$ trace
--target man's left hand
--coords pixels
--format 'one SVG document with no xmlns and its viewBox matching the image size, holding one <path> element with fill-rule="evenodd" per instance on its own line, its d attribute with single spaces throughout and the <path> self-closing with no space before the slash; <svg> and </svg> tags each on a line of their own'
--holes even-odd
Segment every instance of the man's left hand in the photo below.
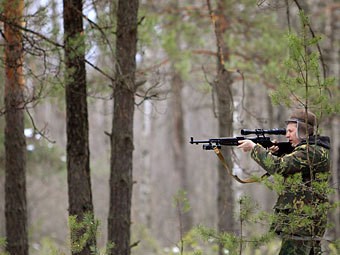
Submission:
<svg viewBox="0 0 340 255">
<path fill-rule="evenodd" d="M 256 145 L 253 141 L 249 140 L 241 140 L 237 142 L 241 145 L 238 145 L 237 148 L 239 148 L 243 150 L 244 152 L 248 152 L 252 150 L 255 146 Z"/>
</svg>

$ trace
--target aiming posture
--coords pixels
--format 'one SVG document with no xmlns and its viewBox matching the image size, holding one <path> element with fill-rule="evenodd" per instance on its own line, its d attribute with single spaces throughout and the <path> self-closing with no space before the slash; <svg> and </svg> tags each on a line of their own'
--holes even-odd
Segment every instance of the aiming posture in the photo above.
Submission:
<svg viewBox="0 0 340 255">
<path fill-rule="evenodd" d="M 282 183 L 279 184 L 278 193 L 278 199 L 274 208 L 275 215 L 271 229 L 281 236 L 282 240 L 282 245 L 279 255 L 312 255 L 321 254 L 321 246 L 320 241 L 324 234 L 327 220 L 327 212 L 328 202 L 327 198 L 328 178 L 330 170 L 330 161 L 329 157 L 330 143 L 329 137 L 318 136 L 314 134 L 316 123 L 316 118 L 313 113 L 302 110 L 295 110 L 287 121 L 286 136 L 294 148 L 293 152 L 284 155 L 280 157 L 275 156 L 271 153 L 278 149 L 275 145 L 268 150 L 250 140 L 243 140 L 239 141 L 239 148 L 246 152 L 250 151 L 253 159 L 270 174 L 281 177 Z"/>
</svg>

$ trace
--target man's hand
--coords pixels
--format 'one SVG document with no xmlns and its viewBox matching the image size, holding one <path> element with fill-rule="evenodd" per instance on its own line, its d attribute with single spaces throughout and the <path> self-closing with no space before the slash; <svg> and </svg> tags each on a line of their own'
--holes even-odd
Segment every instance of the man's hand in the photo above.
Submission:
<svg viewBox="0 0 340 255">
<path fill-rule="evenodd" d="M 236 147 L 239 148 L 243 150 L 244 152 L 248 152 L 252 150 L 255 146 L 256 145 L 253 141 L 249 140 L 239 140 L 238 143 L 241 144 Z"/>
<path fill-rule="evenodd" d="M 276 145 L 274 145 L 268 148 L 271 153 L 276 153 L 279 149 L 280 148 Z M 277 144 L 277 141 L 275 140 L 271 141 L 275 144 Z"/>
</svg>

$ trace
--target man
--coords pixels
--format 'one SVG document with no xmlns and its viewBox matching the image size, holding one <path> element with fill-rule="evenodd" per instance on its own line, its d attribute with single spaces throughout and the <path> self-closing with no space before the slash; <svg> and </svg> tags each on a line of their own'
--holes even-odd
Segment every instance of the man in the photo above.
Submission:
<svg viewBox="0 0 340 255">
<path fill-rule="evenodd" d="M 271 229 L 275 232 L 282 238 L 282 245 L 279 255 L 312 255 L 321 254 L 321 246 L 320 241 L 325 231 L 327 219 L 327 211 L 329 204 L 327 198 L 328 190 L 328 179 L 330 172 L 330 142 L 329 137 L 315 135 L 316 119 L 314 114 L 303 109 L 298 109 L 293 112 L 287 122 L 286 137 L 294 148 L 293 152 L 279 157 L 274 155 L 278 148 L 274 146 L 267 150 L 260 145 L 248 140 L 239 141 L 239 148 L 246 152 L 250 151 L 253 159 L 271 175 L 275 176 L 283 182 L 277 184 L 278 199 L 274 208 L 275 215 Z"/>
</svg>

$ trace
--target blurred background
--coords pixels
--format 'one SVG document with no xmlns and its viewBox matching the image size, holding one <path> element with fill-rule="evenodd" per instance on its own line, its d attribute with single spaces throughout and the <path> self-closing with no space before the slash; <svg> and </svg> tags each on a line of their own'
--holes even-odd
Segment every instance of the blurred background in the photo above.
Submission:
<svg viewBox="0 0 340 255">
<path fill-rule="evenodd" d="M 141 85 L 137 90 L 134 120 L 133 198 L 132 205 L 132 243 L 141 240 L 140 246 L 133 250 L 133 254 L 166 254 L 177 253 L 173 249 L 180 239 L 179 218 L 173 199 L 183 189 L 191 207 L 187 215 L 190 219 L 191 227 L 201 225 L 217 228 L 218 166 L 219 162 L 213 151 L 203 151 L 201 145 L 190 145 L 190 137 L 201 139 L 215 138 L 219 136 L 215 89 L 213 85 L 216 74 L 217 51 L 214 21 L 209 12 L 208 1 L 188 0 L 140 0 L 140 17 L 137 62 L 137 80 Z M 265 1 L 245 0 L 241 1 L 225 0 L 223 11 L 214 1 L 210 1 L 216 13 L 220 10 L 224 13 L 225 39 L 227 46 L 225 69 L 230 72 L 233 80 L 231 88 L 232 93 L 233 129 L 231 135 L 239 137 L 241 128 L 283 128 L 290 111 L 289 107 L 273 104 L 269 95 L 280 85 L 278 78 L 284 71 L 283 65 L 288 49 L 285 40 L 288 30 L 299 30 L 298 9 L 294 1 Z M 30 244 L 34 254 L 43 254 L 43 250 L 50 245 L 67 251 L 68 219 L 65 112 L 64 91 L 59 65 L 61 58 L 57 50 L 49 47 L 45 59 L 25 54 L 25 69 L 29 95 L 39 91 L 40 99 L 30 104 L 29 112 L 31 117 L 26 119 L 27 159 L 27 188 Z M 88 64 L 87 69 L 92 192 L 96 218 L 100 220 L 99 246 L 105 246 L 107 235 L 107 219 L 109 208 L 110 143 L 107 133 L 111 131 L 113 106 L 111 81 Z M 95 0 L 84 0 L 84 6 L 88 60 L 109 74 L 114 74 L 114 59 L 111 55 L 114 44 L 114 35 L 117 1 Z M 322 35 L 321 47 L 328 75 L 336 77 L 336 85 L 339 86 L 340 62 L 340 1 L 320 0 L 299 1 L 310 18 L 315 33 Z M 26 1 L 26 27 L 58 42 L 62 42 L 62 1 Z M 250 196 L 260 209 L 271 213 L 276 197 L 275 193 L 262 184 L 242 184 L 232 181 L 231 188 L 236 201 L 234 214 L 237 219 L 238 206 L 237 201 L 242 196 Z M 331 200 L 339 201 L 339 188 L 340 146 L 339 139 L 340 119 L 337 114 L 322 118 L 320 129 L 322 133 L 332 137 L 332 185 L 336 188 Z M 265 172 L 252 162 L 249 156 L 233 148 L 234 173 L 244 178 L 254 174 L 259 176 Z M 4 201 L 4 159 L 3 136 L 1 131 L 0 141 L 0 236 L 5 236 Z M 335 226 L 329 230 L 328 236 L 333 239 L 340 238 L 339 214 L 335 212 L 330 217 Z M 34 51 L 45 43 L 34 38 L 38 41 L 26 42 L 27 49 Z M 268 225 L 249 226 L 248 232 L 267 231 Z M 4 129 L 4 116 L 0 115 L 0 128 Z M 37 129 L 43 131 L 45 137 L 38 134 Z M 102 31 L 92 23 L 100 24 Z M 274 138 L 284 141 L 284 136 Z M 179 135 L 182 140 L 177 142 Z"/>
</svg>

